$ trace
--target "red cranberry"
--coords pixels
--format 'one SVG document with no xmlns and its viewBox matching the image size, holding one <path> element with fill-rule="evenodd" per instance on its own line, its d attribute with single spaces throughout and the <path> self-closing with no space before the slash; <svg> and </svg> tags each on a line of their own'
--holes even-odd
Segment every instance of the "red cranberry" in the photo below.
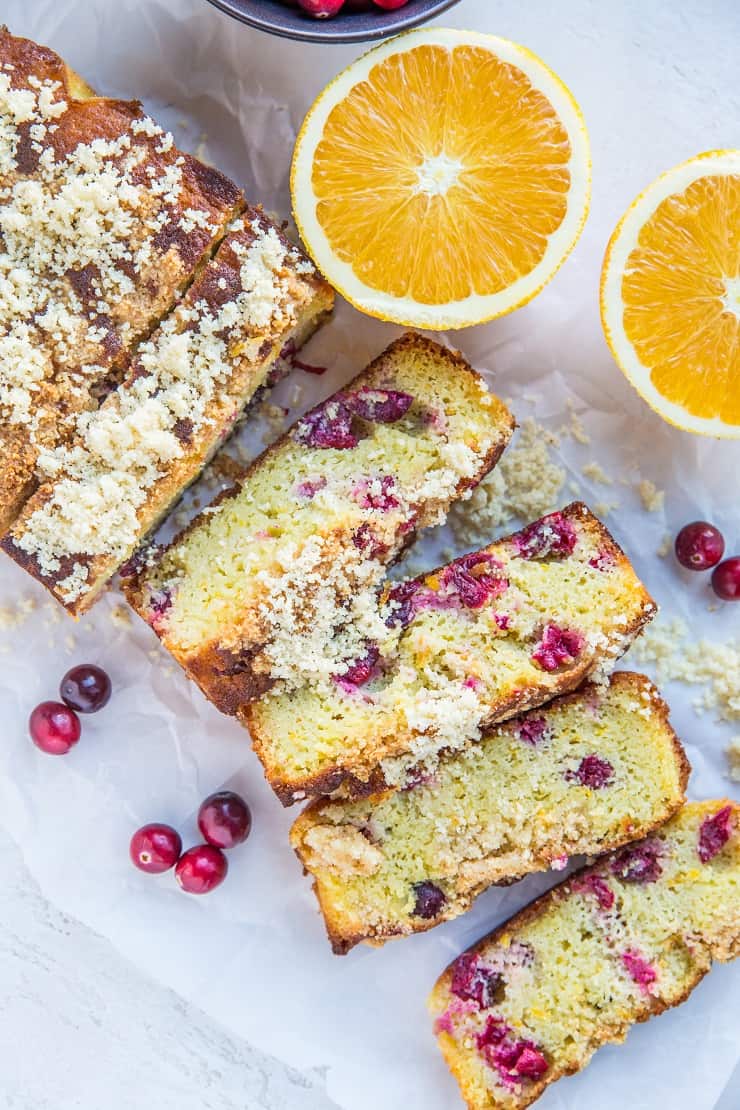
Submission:
<svg viewBox="0 0 740 1110">
<path fill-rule="evenodd" d="M 336 676 L 336 680 L 341 683 L 346 683 L 352 686 L 361 686 L 368 682 L 373 675 L 379 659 L 379 648 L 374 644 L 369 644 L 364 655 L 352 662 L 343 674 Z"/>
<path fill-rule="evenodd" d="M 571 521 L 558 511 L 546 516 L 522 529 L 513 539 L 518 554 L 525 559 L 539 559 L 551 556 L 564 557 L 572 553 L 577 543 L 577 533 Z"/>
<path fill-rule="evenodd" d="M 583 637 L 577 631 L 561 628 L 553 624 L 549 624 L 544 629 L 541 640 L 535 647 L 532 657 L 546 672 L 555 672 L 563 665 L 569 665 L 575 662 L 583 647 Z"/>
<path fill-rule="evenodd" d="M 697 851 L 701 862 L 706 864 L 720 852 L 729 839 L 732 831 L 733 819 L 733 806 L 727 805 L 711 816 L 705 819 L 700 827 Z"/>
<path fill-rule="evenodd" d="M 615 898 L 614 893 L 603 878 L 593 873 L 588 873 L 581 876 L 576 876 L 572 883 L 572 890 L 581 893 L 589 893 L 596 897 L 599 907 L 604 910 L 610 910 L 614 904 Z"/>
<path fill-rule="evenodd" d="M 206 798 L 199 808 L 197 821 L 199 829 L 206 842 L 211 846 L 222 849 L 229 849 L 245 841 L 250 833 L 252 821 L 248 804 L 237 794 L 230 791 L 222 791 L 213 794 Z"/>
<path fill-rule="evenodd" d="M 387 601 L 395 604 L 385 619 L 385 624 L 389 627 L 400 625 L 405 628 L 410 624 L 414 616 L 414 598 L 421 588 L 418 582 L 412 580 L 399 583 L 391 588 Z"/>
<path fill-rule="evenodd" d="M 467 1001 L 475 1001 L 480 1008 L 490 1008 L 494 1003 L 499 989 L 503 981 L 500 974 L 481 965 L 478 956 L 472 953 L 464 953 L 454 962 L 451 986 L 451 992 L 461 999 Z"/>
<path fill-rule="evenodd" d="M 185 892 L 199 895 L 209 893 L 223 882 L 228 870 L 228 861 L 221 849 L 207 844 L 191 847 L 179 859 L 175 868 L 175 876 L 179 885 Z"/>
<path fill-rule="evenodd" d="M 364 387 L 357 391 L 344 394 L 342 399 L 347 408 L 355 415 L 369 422 L 382 423 L 394 423 L 404 416 L 413 402 L 413 395 L 397 390 L 375 389 Z"/>
<path fill-rule="evenodd" d="M 330 399 L 317 407 L 303 417 L 296 426 L 295 435 L 297 441 L 313 448 L 352 449 L 358 445 L 359 440 L 352 430 L 352 413 L 339 399 Z"/>
<path fill-rule="evenodd" d="M 638 953 L 633 950 L 626 950 L 621 957 L 622 963 L 628 973 L 635 983 L 639 986 L 643 993 L 649 993 L 651 985 L 658 979 L 656 970 Z"/>
<path fill-rule="evenodd" d="M 41 750 L 48 754 L 57 755 L 66 754 L 78 742 L 81 732 L 81 726 L 78 716 L 70 707 L 62 703 L 51 701 L 44 701 L 34 708 L 29 718 L 29 730 L 32 741 Z"/>
<path fill-rule="evenodd" d="M 386 10 L 395 10 L 405 6 L 408 2 L 408 0 L 373 0 L 376 6 Z"/>
<path fill-rule="evenodd" d="M 534 747 L 540 742 L 548 740 L 551 735 L 551 731 L 544 717 L 539 717 L 527 716 L 514 723 L 515 733 L 517 738 Z"/>
<path fill-rule="evenodd" d="M 344 0 L 297 0 L 298 4 L 303 10 L 317 18 L 328 18 L 334 16 L 340 11 L 344 4 Z"/>
<path fill-rule="evenodd" d="M 481 608 L 488 600 L 499 596 L 508 589 L 508 580 L 503 576 L 489 572 L 495 568 L 500 568 L 500 564 L 490 554 L 483 552 L 475 552 L 457 559 L 442 572 L 440 579 L 443 585 L 452 587 L 465 607 L 473 609 Z"/>
<path fill-rule="evenodd" d="M 109 701 L 111 694 L 111 682 L 107 673 L 101 668 L 92 664 L 83 664 L 70 669 L 64 676 L 60 685 L 60 695 L 65 704 L 79 713 L 93 713 L 103 708 Z"/>
<path fill-rule="evenodd" d="M 158 823 L 150 823 L 137 830 L 131 838 L 129 851 L 132 862 L 139 870 L 151 874 L 163 873 L 173 867 L 180 858 L 182 843 L 179 833 L 169 825 Z"/>
<path fill-rule="evenodd" d="M 716 595 L 724 601 L 740 601 L 740 557 L 736 556 L 728 559 L 718 565 L 713 571 L 711 581 L 712 587 Z"/>
<path fill-rule="evenodd" d="M 400 501 L 393 491 L 396 486 L 396 478 L 392 475 L 383 475 L 373 479 L 363 479 L 357 482 L 351 492 L 353 498 L 361 508 L 387 512 L 392 509 L 399 507 Z"/>
<path fill-rule="evenodd" d="M 713 525 L 704 521 L 696 521 L 685 526 L 679 531 L 675 541 L 675 552 L 678 562 L 688 570 L 702 571 L 712 568 L 720 561 L 724 552 L 725 544 L 721 532 Z"/>
<path fill-rule="evenodd" d="M 437 885 L 429 881 L 424 881 L 414 884 L 415 904 L 412 914 L 425 919 L 431 919 L 437 916 L 443 909 L 447 901 L 446 895 Z"/>
<path fill-rule="evenodd" d="M 610 864 L 610 871 L 623 882 L 638 884 L 648 884 L 656 882 L 662 874 L 660 859 L 664 851 L 664 846 L 660 838 L 652 838 L 633 846 L 628 846 L 620 851 Z"/>
<path fill-rule="evenodd" d="M 614 776 L 614 769 L 610 762 L 594 754 L 590 754 L 583 758 L 575 771 L 566 771 L 565 778 L 569 781 L 576 781 L 586 787 L 594 790 L 604 788 L 612 783 Z"/>
</svg>

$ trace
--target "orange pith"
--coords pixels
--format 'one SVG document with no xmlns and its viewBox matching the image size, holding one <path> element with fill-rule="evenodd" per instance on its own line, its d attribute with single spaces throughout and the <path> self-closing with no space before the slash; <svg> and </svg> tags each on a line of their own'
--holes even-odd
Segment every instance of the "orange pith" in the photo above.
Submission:
<svg viewBox="0 0 740 1110">
<path fill-rule="evenodd" d="M 740 425 L 740 175 L 700 176 L 683 191 L 667 197 L 641 227 L 637 246 L 629 254 L 622 279 L 623 328 L 643 366 L 649 370 L 652 383 L 663 396 L 699 418 L 718 418 L 728 425 Z"/>
<path fill-rule="evenodd" d="M 312 173 L 317 219 L 334 253 L 370 288 L 428 305 L 443 305 L 475 295 L 487 296 L 505 289 L 535 268 L 545 254 L 549 239 L 564 220 L 569 203 L 571 146 L 566 132 L 547 96 L 534 88 L 524 72 L 477 45 L 457 45 L 453 49 L 427 43 L 381 60 L 330 112 L 315 152 Z"/>
</svg>

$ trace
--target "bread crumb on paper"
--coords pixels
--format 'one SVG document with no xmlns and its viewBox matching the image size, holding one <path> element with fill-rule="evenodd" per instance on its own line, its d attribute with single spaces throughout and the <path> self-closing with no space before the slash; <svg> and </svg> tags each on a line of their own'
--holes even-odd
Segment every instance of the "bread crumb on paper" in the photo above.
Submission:
<svg viewBox="0 0 740 1110">
<path fill-rule="evenodd" d="M 656 553 L 660 558 L 665 558 L 671 550 L 673 546 L 673 536 L 669 533 L 664 533 L 660 546 L 657 548 Z"/>
<path fill-rule="evenodd" d="M 582 468 L 582 474 L 590 480 L 596 483 L 607 485 L 613 485 L 613 480 L 605 472 L 602 468 L 599 463 L 594 460 L 586 464 Z"/>
<path fill-rule="evenodd" d="M 638 484 L 638 490 L 644 509 L 648 512 L 659 512 L 664 508 L 665 492 L 657 488 L 651 480 L 643 479 Z"/>
<path fill-rule="evenodd" d="M 710 710 L 721 721 L 740 721 L 740 639 L 723 643 L 693 638 L 687 625 L 680 617 L 666 622 L 658 618 L 644 632 L 630 650 L 630 658 L 639 663 L 654 663 L 658 681 L 677 681 L 701 687 L 700 695 L 694 699 L 693 706 L 698 715 Z"/>
<path fill-rule="evenodd" d="M 729 768 L 729 777 L 736 782 L 740 782 L 740 735 L 732 738 L 726 748 L 726 756 Z"/>
</svg>

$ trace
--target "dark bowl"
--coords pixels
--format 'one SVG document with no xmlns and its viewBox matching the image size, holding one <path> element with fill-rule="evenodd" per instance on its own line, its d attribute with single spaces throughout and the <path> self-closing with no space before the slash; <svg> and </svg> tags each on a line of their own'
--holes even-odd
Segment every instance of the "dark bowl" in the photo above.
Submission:
<svg viewBox="0 0 740 1110">
<path fill-rule="evenodd" d="M 316 19 L 298 10 L 284 5 L 278 0 L 208 0 L 214 7 L 251 26 L 274 34 L 299 40 L 326 43 L 350 43 L 382 38 L 415 27 L 456 4 L 460 0 L 411 0 L 403 7 L 390 12 L 380 8 L 367 12 L 341 12 L 331 19 Z"/>
</svg>

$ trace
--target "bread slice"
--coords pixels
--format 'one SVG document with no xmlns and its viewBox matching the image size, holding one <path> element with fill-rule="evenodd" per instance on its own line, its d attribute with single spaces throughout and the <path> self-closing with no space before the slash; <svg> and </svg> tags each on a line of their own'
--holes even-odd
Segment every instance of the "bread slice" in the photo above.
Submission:
<svg viewBox="0 0 740 1110">
<path fill-rule="evenodd" d="M 105 399 L 101 407 L 78 418 L 75 439 L 41 455 L 40 466 L 50 477 L 30 499 L 2 545 L 6 552 L 39 579 L 72 614 L 79 614 L 91 605 L 114 573 L 167 512 L 229 432 L 245 406 L 271 377 L 285 347 L 296 350 L 332 308 L 333 292 L 305 256 L 258 210 L 246 209 L 172 313 L 131 357 L 126 381 Z"/>
<path fill-rule="evenodd" d="M 656 608 L 627 559 L 602 524 L 579 502 L 426 576 L 385 589 L 380 606 L 385 633 L 375 649 L 366 645 L 364 658 L 377 658 L 370 670 L 361 666 L 292 691 L 274 691 L 243 712 L 270 784 L 286 804 L 310 795 L 342 791 L 350 797 L 370 793 L 434 772 L 441 751 L 458 749 L 480 738 L 481 728 L 514 716 L 573 689 L 594 672 L 607 673 Z"/>
<path fill-rule="evenodd" d="M 674 818 L 651 836 L 577 873 L 523 910 L 463 954 L 440 977 L 429 1000 L 439 1044 L 470 1110 L 524 1110 L 557 1078 L 580 1071 L 602 1044 L 622 1042 L 631 1026 L 685 1000 L 715 960 L 728 961 L 740 953 L 740 806 L 724 800 L 688 803 Z"/>
<path fill-rule="evenodd" d="M 222 174 L 176 149 L 171 138 L 144 113 L 139 103 L 98 97 L 54 52 L 0 28 L 0 289 L 0 447 L 4 462 L 0 479 L 0 533 L 10 525 L 37 483 L 36 467 L 39 454 L 70 440 L 80 413 L 93 408 L 119 379 L 132 349 L 170 309 L 244 204 L 241 191 Z"/>
<path fill-rule="evenodd" d="M 312 410 L 255 462 L 239 485 L 203 512 L 181 536 L 130 583 L 126 595 L 201 689 L 224 712 L 233 714 L 279 680 L 286 688 L 334 670 L 357 656 L 365 639 L 384 627 L 375 600 L 387 566 L 419 528 L 440 521 L 452 501 L 468 491 L 495 463 L 512 434 L 513 417 L 460 356 L 414 333 L 401 337 L 341 391 Z"/>
<path fill-rule="evenodd" d="M 352 802 L 322 801 L 308 808 L 294 824 L 290 840 L 301 862 L 312 877 L 334 952 L 343 954 L 360 941 L 380 943 L 389 938 L 426 930 L 466 912 L 479 893 L 491 884 L 512 881 L 534 871 L 565 867 L 569 855 L 602 853 L 644 836 L 668 819 L 682 804 L 690 766 L 668 719 L 668 709 L 651 682 L 642 675 L 619 671 L 605 687 L 589 684 L 537 710 L 492 729 L 476 744 L 441 760 L 435 775 L 410 788 Z"/>
</svg>

